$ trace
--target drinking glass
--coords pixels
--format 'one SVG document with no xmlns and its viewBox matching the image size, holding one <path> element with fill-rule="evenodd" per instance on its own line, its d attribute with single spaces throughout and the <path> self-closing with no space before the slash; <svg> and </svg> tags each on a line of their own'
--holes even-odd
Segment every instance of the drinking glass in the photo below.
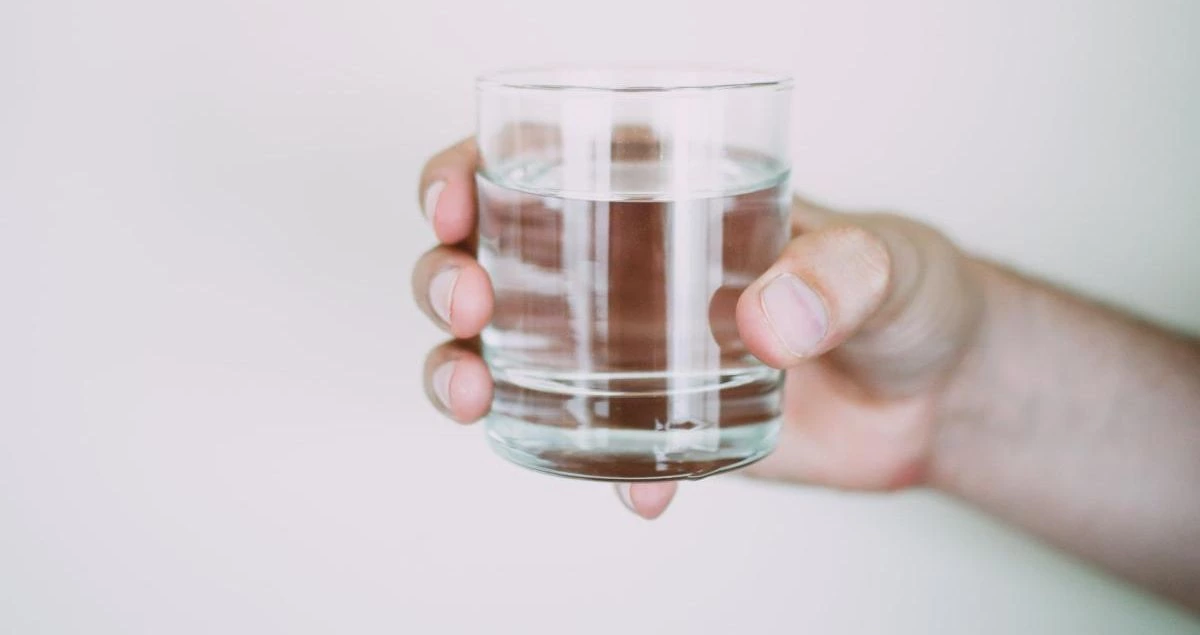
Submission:
<svg viewBox="0 0 1200 635">
<path fill-rule="evenodd" d="M 495 314 L 482 335 L 482 352 L 495 380 L 495 397 L 485 425 L 489 441 L 502 456 L 525 467 L 566 476 L 625 481 L 697 478 L 747 465 L 772 451 L 780 425 L 781 373 L 750 356 L 739 337 L 734 315 L 741 292 L 773 263 L 788 238 L 790 79 L 761 72 L 678 68 L 565 68 L 499 72 L 478 79 L 478 147 L 479 257 L 495 291 Z"/>
</svg>

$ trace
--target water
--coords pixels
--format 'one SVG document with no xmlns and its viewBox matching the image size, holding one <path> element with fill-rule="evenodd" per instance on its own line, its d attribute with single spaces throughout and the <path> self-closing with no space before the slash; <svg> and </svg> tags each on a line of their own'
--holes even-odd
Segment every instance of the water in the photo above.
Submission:
<svg viewBox="0 0 1200 635">
<path fill-rule="evenodd" d="M 499 453 L 527 467 L 569 476 L 618 480 L 697 478 L 754 462 L 772 449 L 779 428 L 781 375 L 749 356 L 737 334 L 733 310 L 742 291 L 772 264 L 786 241 L 787 173 L 773 163 L 743 159 L 712 166 L 711 180 L 724 195 L 685 199 L 669 196 L 671 172 L 652 161 L 615 164 L 608 179 L 622 195 L 584 198 L 549 195 L 563 190 L 564 176 L 555 165 L 524 163 L 478 178 L 480 213 L 479 259 L 489 273 L 497 295 L 494 316 L 483 336 L 484 353 L 496 381 L 495 398 L 487 423 L 489 440 Z"/>
</svg>

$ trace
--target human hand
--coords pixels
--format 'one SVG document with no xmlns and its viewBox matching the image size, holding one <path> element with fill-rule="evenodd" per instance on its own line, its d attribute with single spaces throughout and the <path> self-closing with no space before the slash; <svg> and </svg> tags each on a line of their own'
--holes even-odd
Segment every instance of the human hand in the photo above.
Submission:
<svg viewBox="0 0 1200 635">
<path fill-rule="evenodd" d="M 753 476 L 857 490 L 890 490 L 923 483 L 930 463 L 942 387 L 975 336 L 983 296 L 969 260 L 935 230 L 914 221 L 887 214 L 842 214 L 796 199 L 792 209 L 792 239 L 774 265 L 742 294 L 736 309 L 737 328 L 748 349 L 765 363 L 785 370 L 784 424 L 776 451 L 742 472 Z M 469 423 L 486 415 L 492 399 L 493 381 L 473 342 L 491 317 L 494 298 L 489 278 L 473 256 L 476 210 L 474 176 L 479 154 L 470 138 L 434 156 L 424 168 L 420 182 L 421 206 L 441 243 L 419 259 L 412 276 L 415 299 L 424 312 L 456 338 L 431 350 L 425 365 L 425 390 L 436 407 L 458 422 Z M 638 515 L 654 519 L 666 508 L 678 487 L 674 481 L 617 485 L 622 501 Z"/>
</svg>

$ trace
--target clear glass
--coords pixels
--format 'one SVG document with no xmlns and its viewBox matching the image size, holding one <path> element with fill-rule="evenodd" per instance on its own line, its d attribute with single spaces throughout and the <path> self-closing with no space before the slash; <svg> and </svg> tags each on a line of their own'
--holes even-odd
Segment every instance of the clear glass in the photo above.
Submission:
<svg viewBox="0 0 1200 635">
<path fill-rule="evenodd" d="M 741 292 L 775 260 L 787 239 L 789 79 L 760 73 L 722 70 L 617 68 L 513 71 L 486 76 L 478 80 L 480 167 L 477 178 L 480 211 L 478 255 L 497 293 L 493 318 L 482 336 L 483 352 L 496 382 L 494 402 L 486 423 L 490 444 L 507 459 L 530 468 L 566 476 L 621 481 L 697 478 L 746 465 L 770 453 L 779 431 L 781 374 L 750 356 L 738 336 L 733 314 Z"/>
</svg>

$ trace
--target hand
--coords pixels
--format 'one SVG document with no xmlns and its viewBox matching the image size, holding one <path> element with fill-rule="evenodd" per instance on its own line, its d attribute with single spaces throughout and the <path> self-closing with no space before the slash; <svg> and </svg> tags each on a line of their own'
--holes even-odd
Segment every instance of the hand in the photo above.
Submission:
<svg viewBox="0 0 1200 635">
<path fill-rule="evenodd" d="M 930 463 L 942 387 L 975 337 L 982 305 L 982 292 L 969 260 L 940 234 L 923 224 L 888 214 L 838 214 L 798 199 L 792 209 L 792 239 L 774 265 L 742 294 L 736 312 L 739 333 L 751 352 L 770 366 L 785 369 L 784 424 L 777 451 L 742 472 L 765 478 L 859 490 L 891 490 L 923 483 Z M 423 256 L 415 266 L 412 285 L 417 303 L 427 315 L 457 338 L 434 349 L 425 362 L 425 390 L 436 407 L 458 422 L 469 423 L 487 414 L 492 398 L 493 380 L 469 338 L 476 338 L 490 318 L 494 299 L 489 278 L 471 254 L 476 217 L 474 175 L 478 157 L 474 140 L 465 140 L 430 159 L 420 179 L 421 205 L 441 244 Z M 677 487 L 675 482 L 619 484 L 618 493 L 629 508 L 647 519 L 659 516 L 669 503 Z"/>
</svg>

